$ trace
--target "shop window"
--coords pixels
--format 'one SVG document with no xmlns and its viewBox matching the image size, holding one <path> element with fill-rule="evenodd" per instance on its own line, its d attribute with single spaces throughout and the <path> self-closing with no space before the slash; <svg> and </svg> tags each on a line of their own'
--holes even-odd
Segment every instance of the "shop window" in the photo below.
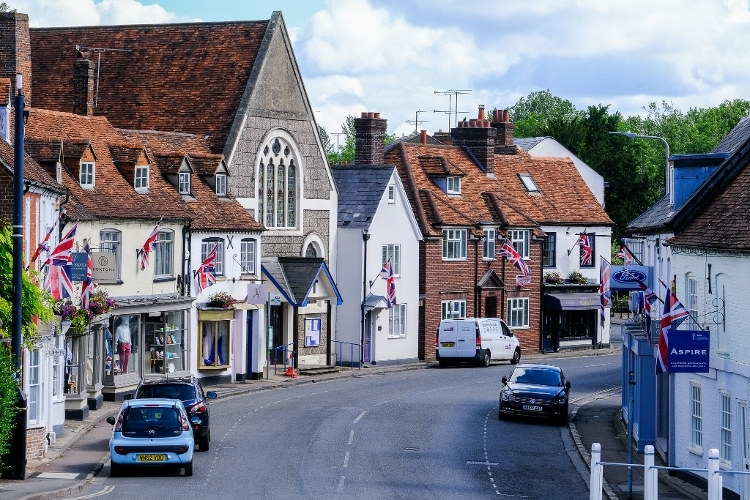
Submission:
<svg viewBox="0 0 750 500">
<path fill-rule="evenodd" d="M 189 195 L 191 192 L 191 180 L 189 172 L 179 172 L 179 194 Z"/>
<path fill-rule="evenodd" d="M 198 349 L 198 359 L 199 369 L 216 368 L 224 368 L 228 367 L 229 360 L 230 332 L 230 326 L 231 320 L 227 319 L 222 319 L 218 320 L 203 320 L 199 321 L 199 329 L 200 335 Z"/>
<path fill-rule="evenodd" d="M 104 229 L 100 231 L 100 252 L 110 252 L 115 254 L 116 267 L 118 281 L 121 277 L 121 232 L 113 229 Z"/>
<path fill-rule="evenodd" d="M 241 269 L 243 274 L 255 274 L 256 266 L 256 240 L 252 239 L 242 239 L 240 247 L 240 251 Z"/>
<path fill-rule="evenodd" d="M 547 239 L 543 241 L 543 246 L 542 257 L 543 261 L 542 263 L 543 267 L 556 267 L 556 233 L 552 232 L 547 232 Z"/>
<path fill-rule="evenodd" d="M 55 353 L 52 357 L 52 393 L 53 401 L 60 401 L 64 399 L 63 382 L 63 376 L 65 344 L 65 335 L 55 335 L 53 338 L 53 344 Z"/>
<path fill-rule="evenodd" d="M 156 246 L 154 244 L 155 262 L 155 275 L 158 277 L 169 277 L 173 276 L 174 270 L 174 232 L 170 230 L 158 231 Z"/>
<path fill-rule="evenodd" d="M 400 276 L 400 245 L 391 244 L 387 244 L 382 246 L 382 260 L 383 266 L 390 258 L 392 269 L 394 276 Z"/>
<path fill-rule="evenodd" d="M 113 321 L 114 329 L 114 346 L 115 350 L 114 363 L 114 371 L 115 375 L 138 372 L 140 356 L 140 315 L 116 316 Z"/>
<path fill-rule="evenodd" d="M 149 166 L 148 165 L 144 166 L 135 166 L 135 173 L 134 186 L 137 191 L 143 191 L 149 189 Z"/>
<path fill-rule="evenodd" d="M 81 351 L 84 345 L 85 340 L 85 336 L 78 334 L 73 334 L 68 330 L 69 336 L 66 337 L 65 371 L 64 376 L 64 393 L 72 395 L 79 394 L 85 390 L 85 381 L 81 378 L 84 373 L 85 367 L 84 359 L 86 353 Z"/>
<path fill-rule="evenodd" d="M 188 369 L 187 362 L 188 344 L 185 326 L 185 311 L 172 311 L 156 317 L 148 317 L 144 323 L 144 344 L 145 350 L 143 374 L 166 373 L 172 373 Z"/>
<path fill-rule="evenodd" d="M 39 349 L 36 348 L 29 351 L 28 374 L 28 401 L 27 405 L 28 411 L 28 422 L 31 424 L 39 424 L 40 416 L 40 356 Z"/>
<path fill-rule="evenodd" d="M 210 238 L 208 239 L 204 239 L 201 244 L 201 262 L 203 262 L 207 257 L 210 251 L 216 246 L 215 273 L 216 276 L 224 276 L 224 243 L 223 239 L 217 238 Z"/>
<path fill-rule="evenodd" d="M 496 236 L 496 230 L 493 228 L 489 228 L 484 230 L 483 250 L 483 259 L 491 259 L 495 258 Z"/>
<path fill-rule="evenodd" d="M 512 298 L 508 299 L 507 318 L 507 323 L 510 328 L 529 328 L 529 298 L 525 297 L 521 298 Z"/>
</svg>

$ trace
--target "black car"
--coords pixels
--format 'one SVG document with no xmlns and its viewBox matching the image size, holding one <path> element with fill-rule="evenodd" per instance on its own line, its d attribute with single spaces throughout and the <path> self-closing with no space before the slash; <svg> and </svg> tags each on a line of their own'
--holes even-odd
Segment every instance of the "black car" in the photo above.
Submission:
<svg viewBox="0 0 750 500">
<path fill-rule="evenodd" d="M 142 380 L 133 395 L 126 396 L 126 399 L 159 398 L 170 399 L 178 399 L 182 401 L 190 419 L 195 438 L 195 442 L 199 447 L 200 451 L 208 451 L 210 447 L 210 428 L 209 424 L 210 410 L 208 400 L 217 398 L 217 394 L 212 391 L 205 392 L 197 378 L 192 377 L 166 378 L 150 378 Z"/>
<path fill-rule="evenodd" d="M 514 369 L 509 379 L 503 376 L 502 381 L 504 385 L 500 392 L 499 409 L 499 418 L 503 419 L 505 415 L 521 415 L 551 417 L 562 423 L 567 421 L 570 387 L 570 382 L 565 380 L 562 370 L 558 367 L 549 365 L 527 364 L 519 364 Z"/>
</svg>

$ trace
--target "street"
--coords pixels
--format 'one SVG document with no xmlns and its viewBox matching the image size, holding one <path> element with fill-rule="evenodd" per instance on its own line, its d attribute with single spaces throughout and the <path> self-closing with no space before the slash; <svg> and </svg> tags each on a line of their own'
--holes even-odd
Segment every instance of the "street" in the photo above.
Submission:
<svg viewBox="0 0 750 500">
<path fill-rule="evenodd" d="M 116 495 L 120 499 L 166 498 L 177 489 L 212 498 L 475 498 L 495 497 L 540 499 L 561 498 L 587 498 L 588 490 L 575 462 L 579 458 L 571 448 L 568 427 L 545 422 L 513 419 L 508 421 L 497 420 L 497 401 L 501 377 L 510 373 L 512 366 L 504 363 L 485 368 L 463 366 L 443 369 L 435 368 L 345 379 L 265 391 L 219 400 L 212 405 L 212 450 L 196 453 L 194 477 L 183 477 L 179 471 L 135 471 L 122 478 L 109 478 L 109 467 L 105 467 L 89 489 L 73 498 Z M 572 384 L 572 403 L 594 393 L 619 386 L 620 359 L 619 355 L 543 359 L 562 367 Z"/>
</svg>

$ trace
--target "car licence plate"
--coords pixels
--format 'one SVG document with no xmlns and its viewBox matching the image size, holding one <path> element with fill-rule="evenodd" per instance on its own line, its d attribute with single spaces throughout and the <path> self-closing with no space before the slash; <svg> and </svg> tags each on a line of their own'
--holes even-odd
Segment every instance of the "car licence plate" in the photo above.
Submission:
<svg viewBox="0 0 750 500">
<path fill-rule="evenodd" d="M 522 409 L 528 411 L 542 411 L 542 407 L 541 406 L 533 405 L 522 405 Z"/>
<path fill-rule="evenodd" d="M 441 347 L 455 347 L 455 343 L 453 342 L 442 342 L 441 345 Z"/>
<path fill-rule="evenodd" d="M 161 462 L 167 460 L 167 454 L 138 454 L 137 457 L 137 461 L 142 462 Z"/>
</svg>

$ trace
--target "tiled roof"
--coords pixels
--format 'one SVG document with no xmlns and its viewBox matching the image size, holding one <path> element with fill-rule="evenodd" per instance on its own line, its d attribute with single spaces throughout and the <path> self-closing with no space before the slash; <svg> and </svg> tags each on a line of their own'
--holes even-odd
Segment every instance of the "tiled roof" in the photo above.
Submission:
<svg viewBox="0 0 750 500">
<path fill-rule="evenodd" d="M 385 152 L 389 151 L 395 147 L 402 142 L 417 143 L 421 142 L 421 132 L 415 132 L 408 135 L 402 136 L 396 139 L 385 147 Z M 430 135 L 427 135 L 427 143 L 435 145 L 442 145 L 443 143 L 439 141 Z"/>
<path fill-rule="evenodd" d="M 209 153 L 205 154 L 190 151 L 189 156 L 189 160 L 192 167 L 198 175 L 215 175 L 223 159 L 223 155 L 219 154 L 213 154 Z"/>
<path fill-rule="evenodd" d="M 338 205 L 338 227 L 369 229 L 371 223 L 390 180 L 395 167 L 391 165 L 348 165 L 344 166 L 331 166 L 332 172 L 339 192 Z"/>
<path fill-rule="evenodd" d="M 27 151 L 24 161 L 24 176 L 27 181 L 39 187 L 61 194 L 65 193 L 65 188 L 59 184 L 35 161 L 31 155 Z M 14 147 L 4 140 L 0 139 L 0 161 L 9 173 L 14 173 Z"/>
<path fill-rule="evenodd" d="M 548 136 L 542 136 L 544 137 L 524 138 L 513 138 L 513 144 L 519 147 L 525 151 L 528 151 L 536 146 L 541 142 L 548 138 Z"/>
<path fill-rule="evenodd" d="M 744 144 L 750 137 L 750 116 L 746 116 L 740 120 L 737 124 L 717 145 L 712 151 L 713 153 L 727 152 L 732 153 Z"/>
<path fill-rule="evenodd" d="M 40 162 L 49 162 L 56 163 L 62 161 L 62 140 L 40 139 L 26 137 L 24 141 L 24 146 L 27 153 Z"/>
<path fill-rule="evenodd" d="M 110 155 L 115 163 L 123 163 L 135 165 L 138 160 L 144 152 L 143 146 L 139 144 L 110 144 L 109 147 Z"/>
<path fill-rule="evenodd" d="M 449 162 L 442 156 L 419 156 L 418 159 L 420 166 L 428 176 L 444 176 L 448 175 L 453 176 L 464 176 L 465 172 Z"/>
<path fill-rule="evenodd" d="M 73 138 L 63 138 L 63 159 L 81 159 L 90 148 L 96 158 L 97 154 L 90 139 L 75 137 Z"/>
<path fill-rule="evenodd" d="M 97 60 L 101 56 L 94 114 L 107 117 L 113 125 L 124 128 L 184 132 L 209 136 L 208 141 L 213 152 L 222 152 L 246 87 L 269 21 L 231 22 L 51 28 L 34 28 L 30 30 L 32 61 L 32 84 L 35 107 L 73 113 L 73 66 L 79 54 L 76 46 L 89 49 L 91 58 Z M 98 54 L 93 48 L 107 49 Z"/>
<path fill-rule="evenodd" d="M 512 155 L 496 154 L 494 160 L 494 178 L 488 176 L 474 161 L 465 148 L 453 146 L 439 146 L 403 143 L 386 154 L 386 161 L 396 164 L 422 231 L 426 235 L 439 235 L 444 225 L 475 225 L 481 223 L 535 228 L 538 234 L 544 233 L 537 227 L 542 224 L 611 225 L 611 221 L 589 190 L 572 162 L 567 158 L 547 158 L 533 157 L 522 151 Z M 440 157 L 465 172 L 461 185 L 461 195 L 448 195 L 431 180 L 431 170 L 423 168 L 420 157 Z M 539 193 L 528 193 L 519 178 L 518 173 L 530 173 L 539 188 Z"/>
</svg>

